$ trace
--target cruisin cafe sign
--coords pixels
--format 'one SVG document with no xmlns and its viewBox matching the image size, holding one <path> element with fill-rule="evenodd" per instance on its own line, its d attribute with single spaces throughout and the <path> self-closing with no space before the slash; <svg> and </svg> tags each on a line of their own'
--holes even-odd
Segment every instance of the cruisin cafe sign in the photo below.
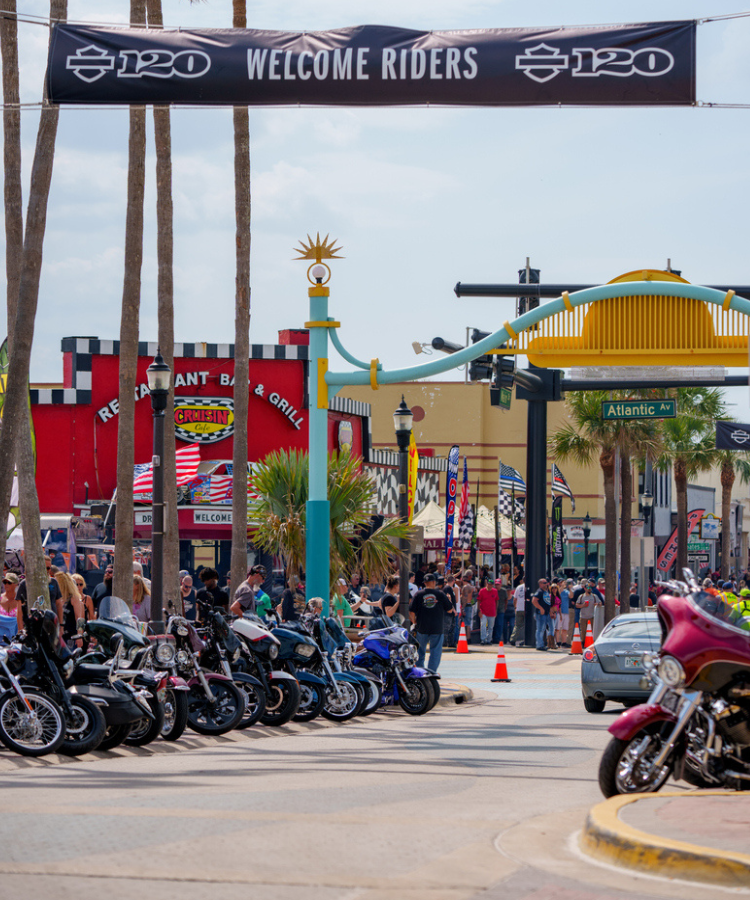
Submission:
<svg viewBox="0 0 750 900">
<path fill-rule="evenodd" d="M 692 105 L 695 101 L 696 21 L 688 20 L 609 26 L 424 31 L 369 25 L 309 33 L 234 29 L 188 30 L 138 29 L 60 24 L 52 27 L 47 75 L 48 96 L 52 103 L 118 104 L 365 105 L 432 104 L 478 106 L 553 105 Z"/>
</svg>

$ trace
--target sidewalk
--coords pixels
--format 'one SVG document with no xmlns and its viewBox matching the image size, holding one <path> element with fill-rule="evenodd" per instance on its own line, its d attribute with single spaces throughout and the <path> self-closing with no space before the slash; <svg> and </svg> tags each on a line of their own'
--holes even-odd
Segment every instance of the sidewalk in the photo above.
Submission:
<svg viewBox="0 0 750 900">
<path fill-rule="evenodd" d="M 738 888 L 750 888 L 750 859 L 748 835 L 750 820 L 750 793 L 702 790 L 616 796 L 599 804 L 590 810 L 580 841 L 582 851 L 599 860 L 656 876 L 723 885 Z"/>
</svg>

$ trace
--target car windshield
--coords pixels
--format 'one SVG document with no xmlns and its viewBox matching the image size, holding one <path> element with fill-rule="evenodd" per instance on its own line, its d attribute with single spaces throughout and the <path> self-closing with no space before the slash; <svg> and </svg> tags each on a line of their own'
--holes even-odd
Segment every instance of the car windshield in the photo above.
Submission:
<svg viewBox="0 0 750 900">
<path fill-rule="evenodd" d="M 741 633 L 750 638 L 750 617 L 743 616 L 736 606 L 728 602 L 721 597 L 704 591 L 700 591 L 690 595 L 689 600 L 700 611 L 702 615 L 716 623 L 732 631 Z"/>
<path fill-rule="evenodd" d="M 628 639 L 649 638 L 660 639 L 661 633 L 658 616 L 654 615 L 648 618 L 627 619 L 618 617 L 612 620 L 602 632 L 602 637 L 613 639 Z"/>
<path fill-rule="evenodd" d="M 137 628 L 137 621 L 123 599 L 115 596 L 105 596 L 101 601 L 98 612 L 98 619 L 104 619 Z"/>
</svg>

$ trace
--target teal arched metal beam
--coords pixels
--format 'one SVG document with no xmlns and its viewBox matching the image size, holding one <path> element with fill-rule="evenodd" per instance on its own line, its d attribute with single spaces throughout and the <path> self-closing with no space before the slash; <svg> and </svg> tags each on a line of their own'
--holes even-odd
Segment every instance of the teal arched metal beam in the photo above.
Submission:
<svg viewBox="0 0 750 900">
<path fill-rule="evenodd" d="M 560 297 L 530 311 L 514 320 L 480 341 L 454 354 L 426 363 L 402 369 L 384 370 L 379 366 L 376 375 L 377 384 L 388 384 L 415 380 L 439 374 L 461 366 L 497 348 L 512 337 L 506 328 L 508 324 L 515 334 L 525 331 L 537 323 L 569 308 L 564 297 Z M 722 306 L 728 295 L 723 292 L 703 286 L 671 282 L 624 282 L 594 287 L 579 291 L 568 296 L 570 308 L 607 299 L 638 295 L 655 296 L 669 296 L 698 300 Z M 329 386 L 358 385 L 371 384 L 370 364 L 359 361 L 348 352 L 343 352 L 342 356 L 358 368 L 368 370 L 357 372 L 327 372 L 325 379 Z M 750 316 L 750 301 L 732 294 L 728 308 Z M 337 335 L 333 341 L 340 353 L 343 349 Z"/>
</svg>

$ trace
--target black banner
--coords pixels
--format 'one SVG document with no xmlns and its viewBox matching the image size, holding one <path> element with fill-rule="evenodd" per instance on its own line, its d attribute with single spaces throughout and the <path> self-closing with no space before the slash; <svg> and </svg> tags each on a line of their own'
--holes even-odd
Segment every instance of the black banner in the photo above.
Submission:
<svg viewBox="0 0 750 900">
<path fill-rule="evenodd" d="M 313 33 L 228 29 L 184 31 L 55 25 L 53 29 L 47 75 L 48 96 L 52 103 L 114 104 L 363 105 L 405 105 L 422 104 L 495 106 L 518 105 L 689 105 L 695 101 L 695 21 L 677 21 L 617 26 L 539 29 L 493 29 L 428 32 L 381 26 L 363 26 Z"/>
<path fill-rule="evenodd" d="M 563 549 L 564 537 L 564 533 L 562 521 L 562 497 L 558 496 L 553 500 L 552 507 L 552 554 L 553 558 L 552 565 L 553 570 L 559 568 L 562 564 L 564 556 Z"/>
<path fill-rule="evenodd" d="M 750 450 L 750 425 L 720 421 L 716 423 L 716 449 L 742 450 L 746 451 Z"/>
</svg>

